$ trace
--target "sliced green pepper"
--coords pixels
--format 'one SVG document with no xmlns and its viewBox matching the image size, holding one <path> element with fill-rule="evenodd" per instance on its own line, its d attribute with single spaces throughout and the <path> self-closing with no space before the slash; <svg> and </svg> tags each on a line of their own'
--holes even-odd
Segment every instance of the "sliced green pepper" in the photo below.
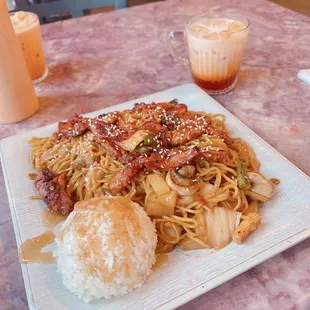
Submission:
<svg viewBox="0 0 310 310">
<path fill-rule="evenodd" d="M 178 104 L 178 99 L 174 99 L 170 101 L 170 103 L 177 104 Z"/>
<path fill-rule="evenodd" d="M 146 136 L 143 141 L 143 144 L 147 146 L 151 146 L 153 144 L 153 140 L 150 136 Z"/>
<path fill-rule="evenodd" d="M 239 161 L 237 168 L 237 175 L 238 185 L 240 189 L 244 189 L 246 190 L 251 188 L 251 183 L 250 185 L 249 179 L 245 170 L 244 167 L 243 161 Z"/>
<path fill-rule="evenodd" d="M 134 152 L 142 153 L 146 153 L 149 152 L 149 148 L 144 146 L 140 147 L 139 147 L 134 150 Z"/>
</svg>

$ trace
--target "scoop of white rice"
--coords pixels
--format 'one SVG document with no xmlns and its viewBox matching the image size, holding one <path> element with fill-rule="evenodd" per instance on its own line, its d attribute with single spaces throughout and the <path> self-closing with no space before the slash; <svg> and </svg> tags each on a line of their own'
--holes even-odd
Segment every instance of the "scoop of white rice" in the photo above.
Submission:
<svg viewBox="0 0 310 310">
<path fill-rule="evenodd" d="M 157 237 L 154 225 L 146 213 L 139 205 L 124 197 L 99 197 L 77 203 L 74 210 L 64 223 L 59 234 L 56 239 L 57 247 L 56 254 L 58 269 L 62 276 L 64 285 L 81 299 L 88 302 L 94 299 L 103 297 L 108 298 L 125 294 L 142 285 L 150 274 L 152 266 L 155 262 L 155 250 L 157 243 Z"/>
</svg>

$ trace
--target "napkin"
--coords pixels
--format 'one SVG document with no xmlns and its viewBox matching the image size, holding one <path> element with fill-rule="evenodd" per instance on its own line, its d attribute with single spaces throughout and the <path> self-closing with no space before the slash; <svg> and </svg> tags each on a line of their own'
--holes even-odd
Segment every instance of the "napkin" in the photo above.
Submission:
<svg viewBox="0 0 310 310">
<path fill-rule="evenodd" d="M 308 84 L 310 84 L 310 69 L 303 69 L 305 70 L 300 70 L 298 73 L 298 78 L 302 80 Z"/>
</svg>

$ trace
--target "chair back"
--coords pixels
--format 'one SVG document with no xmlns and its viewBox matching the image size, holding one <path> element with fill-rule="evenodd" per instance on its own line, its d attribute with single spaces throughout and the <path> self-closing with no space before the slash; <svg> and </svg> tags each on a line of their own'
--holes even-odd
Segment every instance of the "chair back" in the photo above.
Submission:
<svg viewBox="0 0 310 310">
<path fill-rule="evenodd" d="M 71 17 L 79 17 L 85 15 L 85 10 L 92 9 L 105 6 L 114 6 L 116 10 L 127 7 L 127 0 L 68 0 L 15 0 L 15 6 L 14 11 L 29 11 L 35 13 L 39 16 L 41 24 L 47 22 L 49 16 L 55 16 L 68 15 Z"/>
</svg>

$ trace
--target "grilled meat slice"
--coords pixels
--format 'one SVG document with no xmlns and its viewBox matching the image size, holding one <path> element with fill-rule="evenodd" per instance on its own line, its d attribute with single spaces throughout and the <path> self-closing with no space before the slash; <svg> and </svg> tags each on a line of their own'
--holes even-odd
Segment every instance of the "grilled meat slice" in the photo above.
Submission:
<svg viewBox="0 0 310 310">
<path fill-rule="evenodd" d="M 169 130 L 165 132 L 164 137 L 168 142 L 170 146 L 174 147 L 176 146 L 183 145 L 189 141 L 194 139 L 198 137 L 203 134 L 208 133 L 210 130 L 209 119 L 205 116 L 196 114 L 189 117 L 184 120 L 183 119 L 171 120 L 168 116 L 165 121 Z"/>
<path fill-rule="evenodd" d="M 121 140 L 125 139 L 128 135 L 125 130 L 118 128 L 120 127 L 116 124 L 110 123 L 106 123 L 103 121 L 97 118 L 98 119 L 92 119 L 89 125 L 89 128 L 94 135 L 97 143 L 100 143 L 104 141 L 117 140 L 121 141 Z"/>
<path fill-rule="evenodd" d="M 109 113 L 105 113 L 98 116 L 97 118 L 105 123 L 112 124 L 116 124 L 118 121 L 120 112 L 111 112 Z"/>
<path fill-rule="evenodd" d="M 163 130 L 163 133 L 161 139 L 166 142 L 167 140 L 166 145 L 173 147 L 183 145 L 192 140 L 197 138 L 203 134 L 206 134 L 216 136 L 222 139 L 229 144 L 229 138 L 226 132 L 217 130 L 210 126 L 210 123 L 208 117 L 204 115 L 194 114 L 192 115 L 185 115 L 184 118 L 166 117 L 162 122 L 167 126 L 167 130 Z"/>
<path fill-rule="evenodd" d="M 195 146 L 190 148 L 176 148 L 172 149 L 165 153 L 161 154 L 152 154 L 149 159 L 145 164 L 146 168 L 161 170 L 166 171 L 182 167 L 189 164 L 196 158 L 199 156 L 199 148 Z"/>
<path fill-rule="evenodd" d="M 145 121 L 141 126 L 140 129 L 148 130 L 148 131 L 151 135 L 156 136 L 162 129 L 162 125 L 154 120 L 147 120 L 149 121 Z"/>
<path fill-rule="evenodd" d="M 74 206 L 74 202 L 71 198 L 66 191 L 66 187 L 67 183 L 65 174 L 58 175 L 54 176 L 53 173 L 46 168 L 43 168 L 36 178 L 34 184 L 36 188 L 40 194 L 43 198 L 49 209 L 53 212 L 60 212 L 65 215 L 67 215 L 72 211 Z"/>
<path fill-rule="evenodd" d="M 143 166 L 143 161 L 137 161 L 127 166 L 126 168 L 122 169 L 116 173 L 112 179 L 109 184 L 109 187 L 112 193 L 120 192 L 122 190 L 132 181 L 139 171 Z"/>
<path fill-rule="evenodd" d="M 80 135 L 84 133 L 89 129 L 88 118 L 85 118 L 81 116 L 75 115 L 69 118 L 66 122 L 59 122 L 58 125 L 58 130 L 62 135 L 62 136 L 66 138 L 75 137 Z"/>
<path fill-rule="evenodd" d="M 228 159 L 228 155 L 227 152 L 221 150 L 217 151 L 206 151 L 200 150 L 200 154 L 209 162 L 222 162 L 226 159 Z"/>
<path fill-rule="evenodd" d="M 172 114 L 178 116 L 178 117 L 184 115 L 188 110 L 186 105 L 184 104 L 176 104 L 168 102 L 163 102 L 159 103 L 154 103 L 148 104 L 142 103 L 136 104 L 134 108 L 130 111 L 140 113 L 142 117 L 147 118 L 148 118 L 153 115 L 162 114 L 163 112 L 166 114 Z"/>
</svg>

